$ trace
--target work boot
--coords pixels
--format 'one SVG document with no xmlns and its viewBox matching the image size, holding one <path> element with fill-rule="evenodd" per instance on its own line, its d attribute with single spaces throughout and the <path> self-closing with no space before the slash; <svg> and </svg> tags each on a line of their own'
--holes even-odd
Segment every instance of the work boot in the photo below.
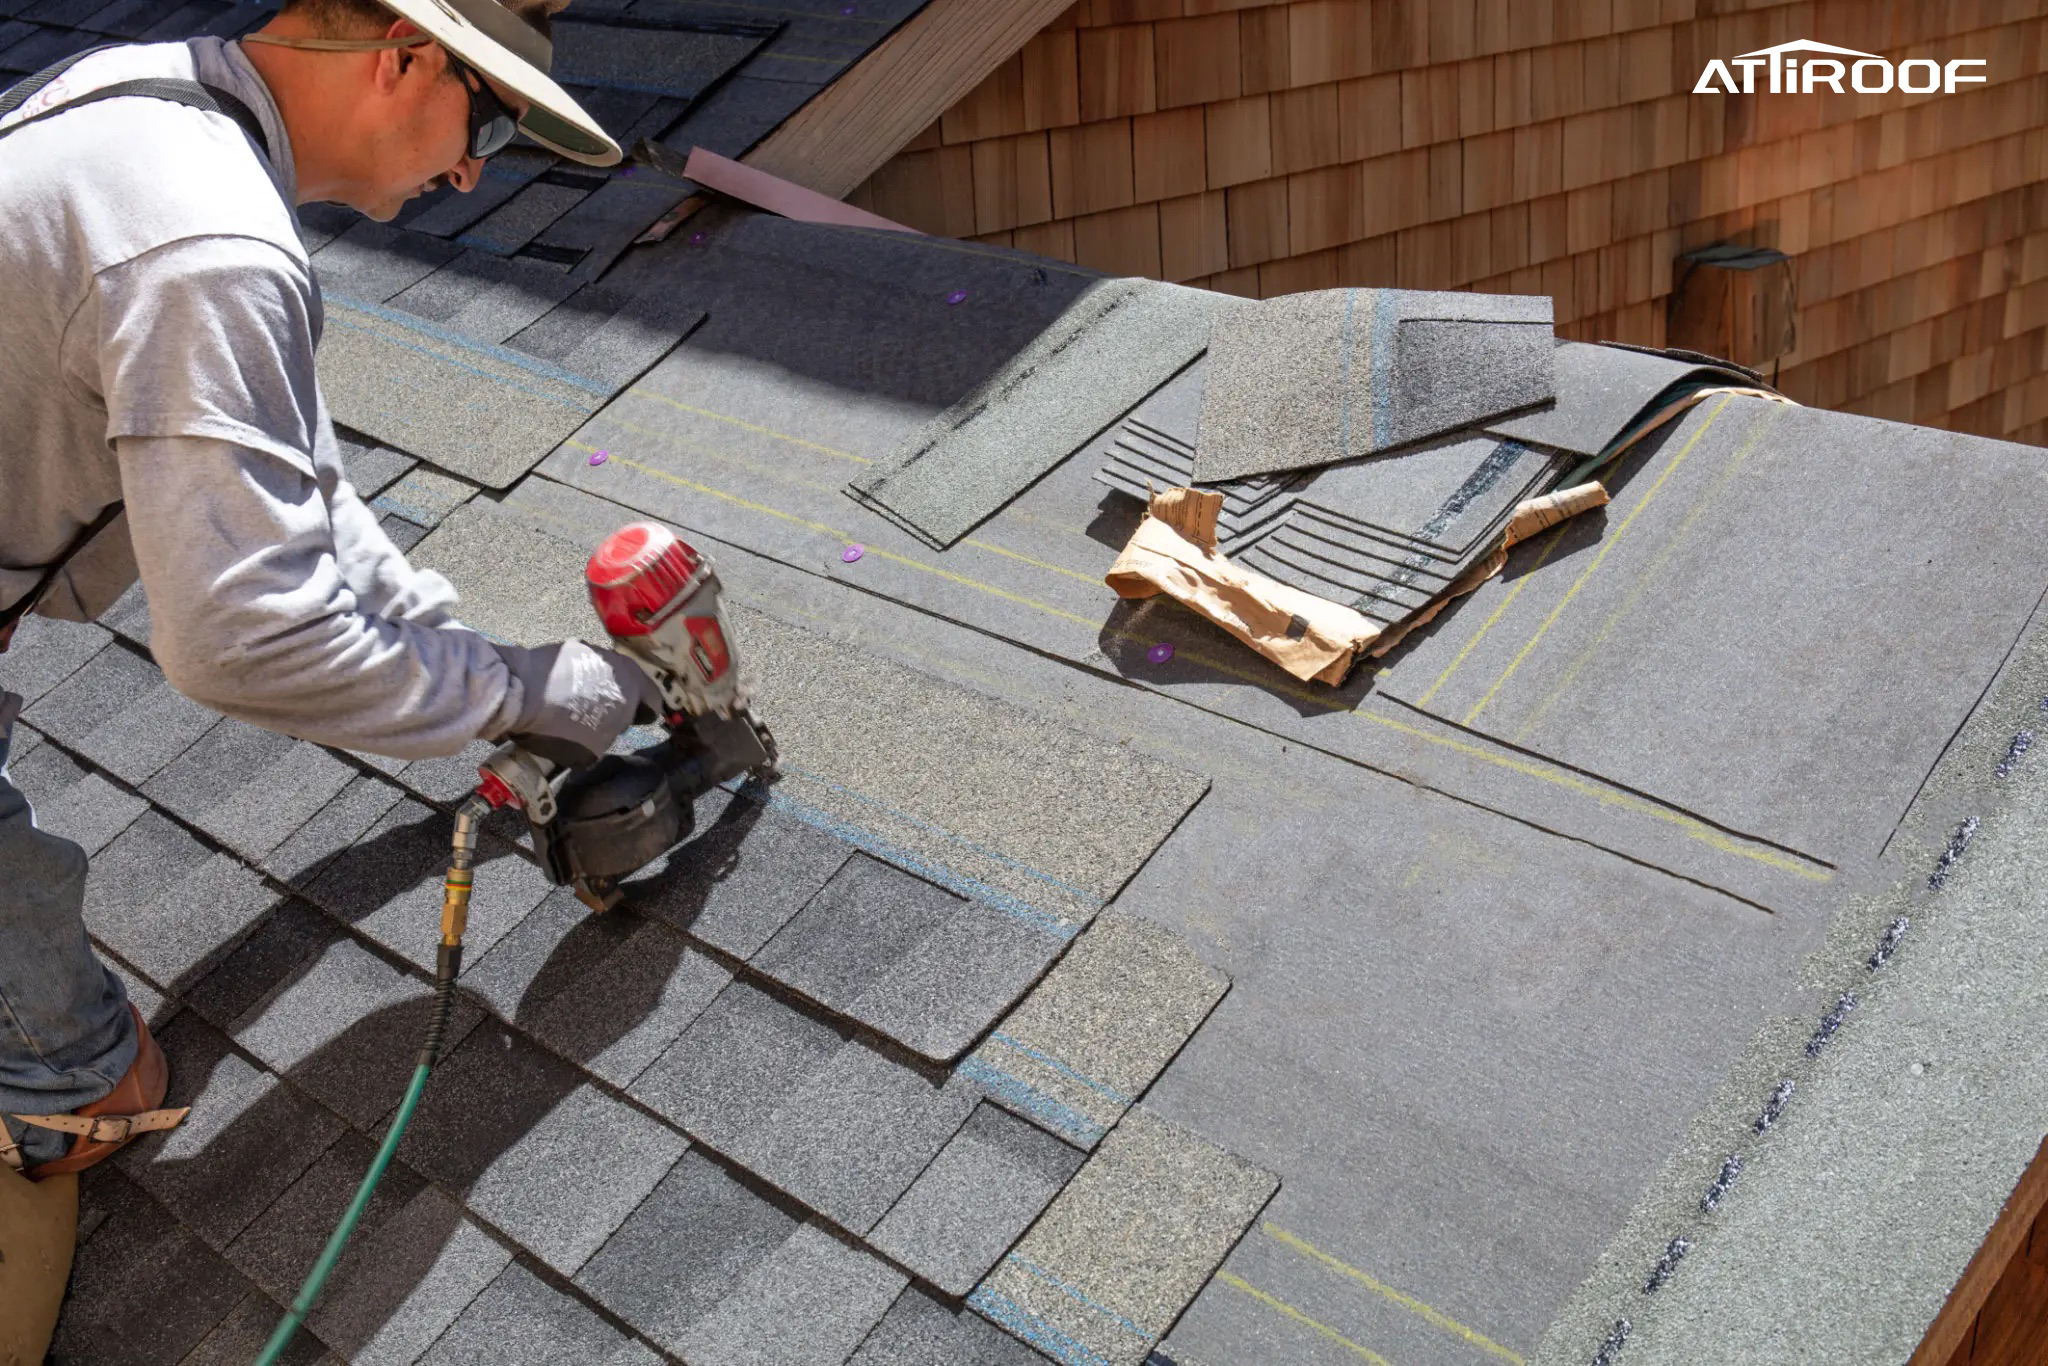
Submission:
<svg viewBox="0 0 2048 1366">
<path fill-rule="evenodd" d="M 61 1158 L 26 1168 L 25 1175 L 31 1180 L 80 1171 L 107 1158 L 144 1133 L 174 1128 L 189 1112 L 189 1108 L 158 1109 L 169 1087 L 167 1060 L 132 1002 L 129 1009 L 139 1036 L 135 1062 L 108 1095 L 65 1115 L 13 1115 L 14 1119 L 24 1124 L 76 1135 L 70 1151 Z M 21 1151 L 0 1128 L 0 1161 L 11 1167 L 22 1167 Z"/>
</svg>

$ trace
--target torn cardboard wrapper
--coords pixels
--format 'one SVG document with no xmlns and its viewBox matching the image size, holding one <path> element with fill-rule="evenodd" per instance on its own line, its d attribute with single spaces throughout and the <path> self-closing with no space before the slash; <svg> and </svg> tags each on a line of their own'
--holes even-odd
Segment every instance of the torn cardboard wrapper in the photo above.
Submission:
<svg viewBox="0 0 2048 1366">
<path fill-rule="evenodd" d="M 1569 518 L 1610 502 L 1607 490 L 1596 481 L 1524 501 L 1510 514 L 1498 546 L 1417 615 L 1385 631 L 1356 611 L 1240 567 L 1217 552 L 1217 519 L 1223 503 L 1222 493 L 1182 487 L 1151 493 L 1147 514 L 1106 576 L 1106 583 L 1124 599 L 1142 599 L 1164 593 L 1220 627 L 1301 680 L 1341 686 L 1358 657 L 1384 655 L 1410 633 L 1434 619 L 1450 601 L 1471 592 L 1503 570 L 1511 547 Z"/>
<path fill-rule="evenodd" d="M 1216 624 L 1299 679 L 1341 685 L 1356 660 L 1378 637 L 1381 629 L 1362 614 L 1234 565 L 1217 551 L 1216 523 L 1224 498 L 1220 492 L 1177 488 L 1152 494 L 1146 516 L 1106 576 L 1106 582 L 1120 597 L 1137 600 L 1165 593 Z"/>
</svg>

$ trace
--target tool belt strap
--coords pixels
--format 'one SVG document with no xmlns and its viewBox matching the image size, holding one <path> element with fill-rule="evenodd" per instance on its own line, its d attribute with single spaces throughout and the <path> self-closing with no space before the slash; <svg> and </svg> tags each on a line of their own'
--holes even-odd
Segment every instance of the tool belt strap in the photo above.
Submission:
<svg viewBox="0 0 2048 1366">
<path fill-rule="evenodd" d="M 186 1118 L 190 1107 L 149 1111 L 127 1116 L 31 1115 L 12 1115 L 15 1120 L 24 1124 L 79 1136 L 93 1143 L 123 1143 L 140 1134 L 174 1128 Z"/>
</svg>

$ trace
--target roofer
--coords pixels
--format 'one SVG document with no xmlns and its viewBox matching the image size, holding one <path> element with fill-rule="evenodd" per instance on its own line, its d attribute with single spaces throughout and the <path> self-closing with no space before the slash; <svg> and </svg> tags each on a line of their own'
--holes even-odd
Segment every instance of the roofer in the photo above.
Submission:
<svg viewBox="0 0 2048 1366">
<path fill-rule="evenodd" d="M 533 650 L 496 644 L 453 619 L 454 592 L 441 576 L 412 568 L 347 482 L 313 367 L 322 303 L 297 226 L 297 204 L 334 200 L 386 222 L 409 200 L 446 182 L 466 192 L 519 127 L 547 148 L 597 166 L 619 161 L 618 147 L 548 76 L 547 15 L 564 0 L 531 0 L 519 15 L 492 0 L 289 0 L 268 26 L 244 39 L 126 46 L 86 55 L 0 117 L 0 523 L 0 633 L 30 607 L 51 618 L 92 619 L 139 577 L 150 607 L 153 655 L 176 690 L 231 717 L 312 741 L 402 758 L 454 754 L 471 740 L 508 737 L 566 763 L 592 762 L 654 697 L 640 668 L 577 640 Z M 167 1127 L 183 1112 L 163 1111 L 167 1066 L 116 977 L 94 956 L 81 919 L 87 856 L 77 845 L 35 829 L 27 799 L 5 779 L 6 740 L 21 699 L 0 695 L 0 1115 L 0 1158 L 36 1177 L 80 1169 L 111 1154 L 134 1128 Z M 89 93 L 152 77 L 165 82 L 119 98 Z"/>
</svg>

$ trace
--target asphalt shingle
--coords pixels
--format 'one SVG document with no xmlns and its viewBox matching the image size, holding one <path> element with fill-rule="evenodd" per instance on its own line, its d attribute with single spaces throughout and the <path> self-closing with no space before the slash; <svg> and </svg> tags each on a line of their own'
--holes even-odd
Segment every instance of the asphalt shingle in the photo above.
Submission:
<svg viewBox="0 0 2048 1366">
<path fill-rule="evenodd" d="M 961 902 L 944 922 L 909 948 L 889 969 L 844 1007 L 849 1016 L 931 1060 L 949 1063 L 971 1048 L 1065 949 L 1069 941 L 1037 919 L 1027 919 L 980 901 Z"/>
<path fill-rule="evenodd" d="M 755 954 L 824 886 L 853 850 L 847 844 L 805 823 L 748 799 L 719 791 L 699 800 L 697 834 L 624 884 L 630 903 L 647 915 L 659 918 L 709 944 L 744 960 Z"/>
<path fill-rule="evenodd" d="M 101 625 L 64 621 L 32 614 L 19 621 L 10 649 L 0 656 L 0 690 L 12 692 L 23 698 L 31 706 L 58 684 L 73 676 L 111 642 L 113 636 Z"/>
<path fill-rule="evenodd" d="M 1202 963 L 1185 941 L 1165 928 L 1129 915 L 1103 916 L 1075 942 L 1067 954 L 958 1070 L 1003 1104 L 1084 1147 L 1092 1148 L 1170 1061 L 1228 988 L 1228 980 Z"/>
<path fill-rule="evenodd" d="M 633 1096 L 683 1127 L 693 1138 L 723 1152 L 730 1152 L 741 1137 L 774 1114 L 781 1102 L 839 1051 L 843 1038 L 829 1025 L 789 1006 L 741 981 L 730 984 L 630 1089 Z"/>
<path fill-rule="evenodd" d="M 434 1012 L 432 987 L 382 961 L 351 938 L 341 937 L 290 968 L 268 996 L 245 1011 L 229 1029 L 236 1043 L 362 1128 L 372 1128 L 400 1102 Z M 442 1047 L 454 1049 L 482 1016 L 472 1004 L 456 1001 Z"/>
<path fill-rule="evenodd" d="M 379 822 L 404 797 L 400 788 L 367 775 L 354 776 L 335 797 L 265 856 L 261 863 L 265 872 L 289 885 L 302 888 L 308 885 L 328 863 L 354 845 L 355 841 Z"/>
<path fill-rule="evenodd" d="M 965 1297 L 1011 1247 L 1079 1169 L 1085 1155 L 1058 1138 L 984 1102 L 872 1231 L 874 1247 L 950 1295 Z"/>
<path fill-rule="evenodd" d="M 200 828 L 251 861 L 260 861 L 343 791 L 357 771 L 322 747 L 226 719 L 143 786 L 144 796 Z"/>
<path fill-rule="evenodd" d="M 938 1079 L 859 1040 L 852 1040 L 797 1085 L 766 1119 L 751 1126 L 732 1148 L 733 1155 L 766 1180 L 855 1233 L 868 1232 L 967 1119 L 974 1105 L 974 1088 L 943 1074 Z"/>
<path fill-rule="evenodd" d="M 748 1187 L 698 1150 L 687 1151 L 648 1197 L 575 1276 L 576 1285 L 668 1351 L 681 1353 L 688 1331 L 737 1287 L 750 1271 L 789 1239 L 799 1219 Z"/>
<path fill-rule="evenodd" d="M 165 765 L 187 751 L 221 720 L 219 714 L 178 694 L 158 673 L 153 681 L 77 739 L 76 748 L 84 757 L 130 785 L 141 787 Z M 116 657 L 110 653 L 100 656 L 101 660 Z M 155 668 L 144 664 L 150 674 Z"/>
<path fill-rule="evenodd" d="M 734 1290 L 684 1334 L 682 1356 L 696 1366 L 841 1366 L 881 1318 L 907 1282 L 904 1276 L 876 1257 L 847 1244 L 815 1222 L 807 1222 L 744 1276 Z"/>
<path fill-rule="evenodd" d="M 644 921 L 621 946 L 578 981 L 573 991 L 558 994 L 535 1014 L 532 1026 L 538 1037 L 605 1080 L 623 1088 L 631 1085 L 733 980 L 729 971 L 687 943 L 668 926 Z"/>
<path fill-rule="evenodd" d="M 968 1301 L 977 1312 L 1070 1366 L 1139 1366 L 1278 1188 L 1278 1178 L 1141 1109 L 1134 1109 Z"/>
<path fill-rule="evenodd" d="M 751 961 L 753 967 L 841 1014 L 916 944 L 937 932 L 964 901 L 961 897 L 862 853 L 855 853 L 820 891 Z"/>
<path fill-rule="evenodd" d="M 151 662 L 130 649 L 117 647 L 96 652 L 57 688 L 24 709 L 23 718 L 50 738 L 82 752 L 89 736 L 102 725 L 156 688 L 163 677 Z"/>
<path fill-rule="evenodd" d="M 342 1122 L 232 1051 L 227 1038 L 191 1012 L 184 1012 L 158 1037 L 171 1070 L 166 1105 L 193 1107 L 180 1127 L 141 1138 L 115 1158 L 123 1172 L 171 1208 L 183 1223 L 215 1248 L 225 1248 L 316 1162 L 343 1130 Z"/>
<path fill-rule="evenodd" d="M 376 1146 L 360 1134 L 347 1132 L 226 1247 L 225 1258 L 269 1296 L 290 1304 L 355 1195 L 373 1160 Z M 362 1268 L 369 1244 L 426 1188 L 420 1177 L 394 1163 L 381 1179 L 333 1276 L 339 1285 Z"/>
<path fill-rule="evenodd" d="M 166 988 L 178 989 L 194 981 L 234 949 L 282 898 L 259 875 L 228 853 L 212 853 L 144 899 L 127 899 L 96 874 L 89 879 L 84 918 L 89 930 L 148 977 Z"/>
<path fill-rule="evenodd" d="M 1042 1366 L 1045 1357 L 971 1312 L 946 1306 L 915 1286 L 906 1289 L 852 1359 L 851 1366 Z"/>
<path fill-rule="evenodd" d="M 485 1021 L 438 1065 L 399 1147 L 399 1157 L 444 1188 L 465 1192 L 522 1138 L 536 1130 L 564 1099 L 585 1082 L 572 1066 L 495 1022 Z"/>
<path fill-rule="evenodd" d="M 659 1356 L 644 1345 L 625 1336 L 580 1302 L 554 1288 L 515 1261 L 470 1305 L 422 1359 L 423 1366 L 555 1366 L 566 1362 L 587 1363 L 591 1366 L 658 1366 Z"/>
<path fill-rule="evenodd" d="M 100 774 L 84 770 L 50 743 L 35 747 L 17 762 L 9 759 L 9 779 L 30 801 L 38 828 L 50 834 L 75 842 L 89 855 L 98 855 L 149 811 L 145 800 L 115 786 Z"/>
<path fill-rule="evenodd" d="M 314 1332 L 357 1366 L 411 1366 L 509 1264 L 512 1253 L 471 1220 L 442 1192 L 426 1186 L 353 1245 L 340 1264 L 309 1320 Z"/>
<path fill-rule="evenodd" d="M 618 1228 L 681 1156 L 688 1143 L 681 1134 L 585 1083 L 568 1094 L 530 1128 L 514 1136 L 501 1154 L 477 1175 L 467 1195 L 470 1208 L 515 1239 L 527 1251 L 563 1275 L 573 1274 Z M 593 999 L 585 1008 L 601 1009 Z"/>
<path fill-rule="evenodd" d="M 73 1260 L 69 1297 L 50 1350 L 56 1362 L 120 1362 L 146 1366 L 176 1366 L 248 1296 L 248 1284 L 158 1202 L 116 1170 L 104 1166 L 80 1182 L 80 1226 L 86 1230 Z M 148 1305 L 148 1315 L 138 1318 L 135 1308 Z"/>
</svg>

